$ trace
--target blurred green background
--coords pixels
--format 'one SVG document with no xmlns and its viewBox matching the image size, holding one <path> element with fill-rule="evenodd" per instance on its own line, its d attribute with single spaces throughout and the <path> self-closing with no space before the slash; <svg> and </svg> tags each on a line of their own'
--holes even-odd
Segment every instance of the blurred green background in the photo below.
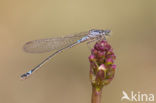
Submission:
<svg viewBox="0 0 156 103">
<path fill-rule="evenodd" d="M 47 38 L 67 35 L 69 34 L 87 31 L 94 28 L 99 29 L 112 29 L 112 36 L 108 40 L 114 49 L 117 57 L 116 61 L 117 69 L 115 77 L 111 84 L 103 88 L 102 103 L 121 103 L 122 92 L 123 90 L 128 93 L 131 91 L 145 93 L 151 93 L 156 95 L 156 80 L 155 82 L 156 74 L 156 33 L 156 0 L 1 0 L 0 3 L 0 82 L 0 102 L 3 103 L 90 103 L 91 98 L 91 86 L 89 80 L 89 64 L 88 57 L 91 53 L 85 43 L 70 49 L 58 55 L 45 65 L 30 78 L 24 81 L 20 80 L 20 75 L 31 69 L 51 53 L 37 54 L 33 54 L 25 53 L 22 49 L 23 44 L 28 41 L 36 39 Z"/>
</svg>

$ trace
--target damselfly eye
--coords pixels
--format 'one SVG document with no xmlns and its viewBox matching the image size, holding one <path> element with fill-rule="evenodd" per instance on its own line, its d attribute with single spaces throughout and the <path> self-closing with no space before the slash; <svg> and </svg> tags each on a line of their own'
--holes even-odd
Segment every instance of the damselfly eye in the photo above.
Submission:
<svg viewBox="0 0 156 103">
<path fill-rule="evenodd" d="M 110 32 L 110 30 L 105 30 L 102 32 L 106 35 L 110 35 L 111 30 Z"/>
</svg>

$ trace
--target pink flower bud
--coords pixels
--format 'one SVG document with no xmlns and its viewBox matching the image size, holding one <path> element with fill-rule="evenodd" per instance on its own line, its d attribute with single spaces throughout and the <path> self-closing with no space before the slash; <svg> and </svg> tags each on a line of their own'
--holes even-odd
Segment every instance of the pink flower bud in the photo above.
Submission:
<svg viewBox="0 0 156 103">
<path fill-rule="evenodd" d="M 113 80 L 115 72 L 116 66 L 114 63 L 114 61 L 116 58 L 116 57 L 111 46 L 106 40 L 102 40 L 102 41 L 97 42 L 94 47 L 91 51 L 91 55 L 89 56 L 90 66 L 90 78 L 93 86 L 95 86 L 99 88 L 102 88 L 103 86 L 108 84 Z"/>
</svg>

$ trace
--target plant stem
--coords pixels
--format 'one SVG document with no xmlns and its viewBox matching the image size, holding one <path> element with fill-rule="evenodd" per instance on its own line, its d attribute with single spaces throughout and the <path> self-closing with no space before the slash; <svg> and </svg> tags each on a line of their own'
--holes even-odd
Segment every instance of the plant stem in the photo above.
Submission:
<svg viewBox="0 0 156 103">
<path fill-rule="evenodd" d="M 92 86 L 92 96 L 91 103 L 101 103 L 101 99 L 102 89 L 98 90 L 97 91 L 96 87 Z"/>
</svg>

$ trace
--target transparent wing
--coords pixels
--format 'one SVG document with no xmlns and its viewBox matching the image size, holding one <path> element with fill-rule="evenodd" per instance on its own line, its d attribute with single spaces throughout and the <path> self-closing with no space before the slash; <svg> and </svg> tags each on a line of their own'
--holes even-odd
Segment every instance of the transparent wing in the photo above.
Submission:
<svg viewBox="0 0 156 103">
<path fill-rule="evenodd" d="M 76 35 L 71 35 L 63 37 L 53 38 L 46 39 L 42 39 L 30 41 L 25 44 L 23 48 L 25 52 L 34 53 L 42 53 L 47 52 L 58 49 L 62 48 L 74 43 L 78 40 L 87 35 L 88 35 L 88 32 L 81 32 L 83 33 L 74 34 Z"/>
</svg>

